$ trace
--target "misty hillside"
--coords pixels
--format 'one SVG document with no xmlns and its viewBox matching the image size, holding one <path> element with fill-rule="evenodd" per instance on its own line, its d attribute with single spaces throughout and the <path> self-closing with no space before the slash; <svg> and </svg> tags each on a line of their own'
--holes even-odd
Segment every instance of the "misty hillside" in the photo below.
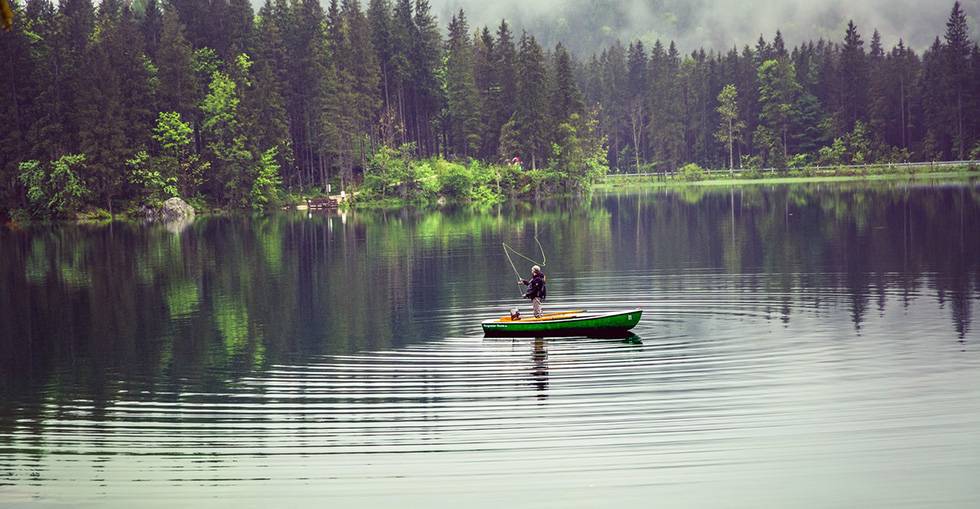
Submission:
<svg viewBox="0 0 980 509">
<path fill-rule="evenodd" d="M 870 33 L 876 28 L 881 32 L 885 45 L 893 45 L 902 37 L 907 45 L 917 50 L 925 49 L 943 29 L 948 8 L 940 8 L 933 2 L 914 0 L 815 0 L 550 0 L 544 1 L 500 0 L 492 2 L 481 0 L 432 0 L 433 9 L 442 20 L 448 20 L 456 10 L 463 8 L 474 26 L 496 26 L 503 17 L 519 31 L 525 29 L 534 34 L 546 48 L 562 40 L 575 54 L 588 54 L 618 39 L 622 41 L 639 39 L 649 46 L 657 39 L 676 41 L 682 53 L 700 48 L 721 50 L 754 43 L 761 33 L 770 39 L 777 29 L 782 31 L 790 45 L 812 39 L 839 40 L 844 32 L 848 21 L 852 19 L 863 32 Z M 962 2 L 975 38 L 980 14 L 980 0 Z"/>
</svg>

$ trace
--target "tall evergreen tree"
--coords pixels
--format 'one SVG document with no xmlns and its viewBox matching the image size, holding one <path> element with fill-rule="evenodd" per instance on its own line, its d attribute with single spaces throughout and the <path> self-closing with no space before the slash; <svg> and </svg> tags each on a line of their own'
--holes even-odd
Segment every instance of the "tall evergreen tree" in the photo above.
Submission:
<svg viewBox="0 0 980 509">
<path fill-rule="evenodd" d="M 500 106 L 501 87 L 496 73 L 495 58 L 495 40 L 488 27 L 484 27 L 474 39 L 473 60 L 473 70 L 475 85 L 479 95 L 480 125 L 480 148 L 477 156 L 484 160 L 493 160 L 497 154 L 499 142 L 499 127 L 496 123 L 496 116 Z"/>
<path fill-rule="evenodd" d="M 651 105 L 650 137 L 655 157 L 662 171 L 672 171 L 681 165 L 686 146 L 684 140 L 684 102 L 682 84 L 680 73 L 680 57 L 673 40 L 664 54 L 655 44 L 651 65 L 653 72 L 651 98 Z"/>
<path fill-rule="evenodd" d="M 848 24 L 840 57 L 841 106 L 838 130 L 838 135 L 850 131 L 858 120 L 865 120 L 867 108 L 867 88 L 868 84 L 866 55 L 863 46 L 863 42 L 855 24 L 851 20 Z"/>
<path fill-rule="evenodd" d="M 567 122 L 570 117 L 575 115 L 581 118 L 584 114 L 584 101 L 573 74 L 573 66 L 570 54 L 560 42 L 556 47 L 553 56 L 554 63 L 552 67 L 554 75 L 551 81 L 553 85 L 550 100 L 550 117 L 552 124 L 548 127 L 552 132 L 548 134 L 548 141 L 555 144 L 561 136 L 557 133 L 557 127 L 562 123 Z"/>
<path fill-rule="evenodd" d="M 382 108 L 386 113 L 382 115 L 399 112 L 394 105 L 393 97 L 394 82 L 393 69 L 396 65 L 394 60 L 396 56 L 393 33 L 394 26 L 393 13 L 393 7 L 390 0 L 370 0 L 366 14 L 371 35 L 372 47 L 374 48 L 379 69 L 379 77 L 380 97 Z M 402 131 L 403 116 L 393 115 L 397 120 L 397 125 L 390 126 L 386 129 Z"/>
<path fill-rule="evenodd" d="M 433 122 L 438 112 L 442 107 L 443 98 L 437 74 L 442 58 L 442 42 L 435 16 L 431 12 L 431 8 L 428 0 L 416 0 L 413 20 L 415 29 L 412 34 L 413 40 L 410 64 L 413 93 L 413 109 L 410 129 L 414 130 L 422 156 L 431 155 L 438 151 L 438 141 L 433 134 Z"/>
<path fill-rule="evenodd" d="M 546 64 L 542 49 L 534 38 L 525 32 L 521 37 L 517 65 L 517 109 L 505 129 L 514 132 L 518 141 L 516 148 L 523 160 L 530 162 L 531 168 L 536 168 L 545 161 L 548 149 L 545 132 L 548 112 Z"/>
<path fill-rule="evenodd" d="M 243 53 L 253 54 L 254 46 L 253 39 L 255 26 L 254 19 L 254 12 L 250 0 L 226 0 L 228 4 L 226 11 L 227 23 L 220 28 L 229 33 L 227 59 L 232 59 Z"/>
<path fill-rule="evenodd" d="M 480 144 L 480 113 L 478 99 L 479 95 L 475 84 L 473 60 L 473 46 L 470 38 L 468 25 L 464 13 L 461 9 L 452 19 L 449 25 L 446 55 L 445 74 L 448 122 L 448 140 L 450 153 L 460 157 L 468 157 L 476 154 Z"/>
<path fill-rule="evenodd" d="M 360 131 L 369 135 L 369 141 L 373 142 L 378 138 L 374 130 L 381 102 L 379 95 L 379 68 L 375 50 L 372 44 L 369 23 L 357 0 L 344 0 L 342 4 L 342 12 L 348 28 L 348 45 L 345 49 L 351 54 L 347 57 L 338 60 L 350 65 L 349 71 L 354 81 L 352 85 L 357 113 L 357 125 Z M 364 145 L 361 159 L 366 161 L 372 145 Z"/>
<path fill-rule="evenodd" d="M 891 78 L 887 65 L 884 50 L 882 46 L 880 33 L 875 29 L 871 40 L 868 58 L 868 111 L 869 125 L 873 137 L 877 140 L 884 140 L 887 128 L 889 103 L 886 91 Z"/>
<path fill-rule="evenodd" d="M 414 75 L 418 70 L 413 67 L 417 61 L 417 45 L 421 36 L 414 17 L 412 0 L 396 0 L 392 17 L 390 38 L 392 54 L 388 71 L 390 75 L 389 93 L 392 95 L 397 121 L 403 131 L 398 141 L 412 141 L 421 146 L 421 132 L 417 120 L 419 105 L 419 88 Z"/>
<path fill-rule="evenodd" d="M 647 113 L 649 82 L 649 72 L 646 52 L 642 43 L 638 41 L 629 46 L 627 58 L 627 111 L 629 116 L 631 139 L 633 147 L 635 166 L 638 172 L 642 161 L 646 159 L 645 135 L 648 120 Z"/>
<path fill-rule="evenodd" d="M 608 136 L 609 146 L 608 159 L 613 166 L 618 167 L 624 166 L 621 157 L 623 150 L 627 145 L 630 138 L 628 107 L 628 72 L 626 58 L 626 51 L 621 44 L 617 41 L 604 51 L 601 60 L 601 99 L 602 105 L 600 122 L 601 128 Z"/>
<path fill-rule="evenodd" d="M 957 125 L 955 114 L 955 97 L 949 83 L 947 50 L 937 36 L 930 49 L 923 54 L 923 72 L 918 88 L 921 96 L 924 133 L 921 150 L 923 156 L 929 160 L 941 160 L 950 157 L 953 151 Z"/>
<path fill-rule="evenodd" d="M 954 146 L 956 157 L 961 160 L 965 158 L 969 135 L 966 130 L 966 114 L 970 84 L 970 53 L 971 45 L 966 17 L 959 1 L 955 1 L 951 13 L 946 25 L 945 40 L 945 56 L 948 80 L 952 102 L 948 107 L 952 110 L 949 116 L 954 123 Z"/>
<path fill-rule="evenodd" d="M 202 97 L 197 80 L 192 67 L 193 61 L 193 53 L 190 43 L 185 39 L 183 27 L 175 10 L 171 8 L 164 8 L 159 47 L 156 61 L 158 84 L 156 96 L 156 110 L 161 111 L 178 112 L 184 120 L 197 119 L 197 105 Z"/>
<path fill-rule="evenodd" d="M 79 126 L 79 151 L 87 156 L 86 171 L 89 188 L 94 190 L 100 201 L 109 211 L 113 212 L 113 201 L 125 183 L 121 168 L 125 167 L 125 161 L 134 155 L 135 147 L 146 146 L 153 114 L 148 107 L 152 102 L 148 82 L 149 78 L 143 54 L 140 33 L 128 5 L 124 6 L 122 0 L 104 0 L 99 7 L 96 37 L 83 58 L 88 72 L 81 77 L 82 88 L 77 91 L 74 113 Z"/>
<path fill-rule="evenodd" d="M 142 19 L 140 26 L 143 37 L 143 42 L 146 54 L 152 59 L 156 60 L 162 33 L 163 16 L 158 0 L 148 0 L 145 6 Z"/>
<path fill-rule="evenodd" d="M 15 15 L 22 21 L 15 23 L 10 33 L 0 33 L 0 55 L 4 55 L 4 59 L 0 62 L 0 91 L 0 118 L 5 119 L 4 129 L 0 130 L 0 207 L 18 205 L 20 200 L 17 181 L 19 163 L 30 158 L 28 135 L 34 117 L 32 109 L 35 91 L 39 88 L 34 79 L 36 75 L 35 62 L 31 57 L 31 35 L 38 36 L 33 31 L 38 21 L 35 17 L 27 18 L 17 5 Z"/>
<path fill-rule="evenodd" d="M 781 166 L 788 160 L 789 150 L 790 129 L 798 112 L 794 109 L 801 90 L 795 78 L 796 72 L 792 63 L 787 59 L 765 61 L 758 70 L 760 87 L 759 92 L 761 109 L 760 124 L 754 136 L 756 143 L 767 155 L 767 161 L 775 166 Z"/>
<path fill-rule="evenodd" d="M 284 175 L 292 175 L 293 153 L 283 90 L 284 85 L 277 70 L 280 65 L 286 61 L 285 42 L 277 24 L 274 19 L 274 10 L 271 0 L 266 0 L 259 11 L 254 34 L 255 38 L 254 63 L 252 70 L 252 86 L 243 99 L 245 111 L 254 116 L 252 123 L 256 128 L 252 138 L 256 150 L 260 150 L 275 147 L 277 163 Z"/>
<path fill-rule="evenodd" d="M 350 99 L 339 94 L 329 94 L 327 87 L 331 84 L 326 40 L 324 33 L 325 21 L 324 12 L 317 0 L 300 0 L 290 6 L 280 5 L 278 1 L 273 7 L 274 18 L 281 20 L 287 54 L 284 93 L 297 173 L 297 183 L 301 187 L 323 184 L 322 180 L 327 172 L 329 147 L 323 142 L 329 127 L 325 124 L 329 119 L 323 115 L 326 100 L 332 97 L 350 103 Z M 338 10 L 337 1 L 332 1 L 330 10 Z"/>
</svg>

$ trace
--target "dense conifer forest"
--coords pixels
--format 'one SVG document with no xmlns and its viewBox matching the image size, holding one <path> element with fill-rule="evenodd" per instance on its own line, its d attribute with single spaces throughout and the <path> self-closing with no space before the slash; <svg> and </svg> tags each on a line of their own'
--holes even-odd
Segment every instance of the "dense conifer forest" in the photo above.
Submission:
<svg viewBox="0 0 980 509">
<path fill-rule="evenodd" d="M 741 47 L 684 49 L 669 41 L 614 43 L 591 55 L 573 54 L 562 45 L 542 47 L 531 32 L 515 33 L 506 21 L 488 27 L 472 27 L 461 10 L 441 27 L 427 0 L 332 0 L 324 6 L 316 0 L 267 0 L 255 13 L 249 0 L 45 0 L 15 0 L 13 30 L 0 33 L 0 209 L 21 209 L 37 216 L 61 216 L 94 206 L 111 212 L 175 196 L 217 207 L 263 209 L 279 203 L 287 193 L 359 191 L 364 200 L 497 200 L 509 195 L 569 193 L 585 189 L 607 171 L 672 173 L 690 162 L 707 168 L 778 168 L 887 162 L 977 159 L 980 152 L 980 46 L 970 39 L 966 15 L 957 1 L 930 47 L 919 53 L 901 42 L 886 49 L 876 29 L 849 24 L 837 40 L 816 40 L 788 48 L 780 31 Z"/>
</svg>

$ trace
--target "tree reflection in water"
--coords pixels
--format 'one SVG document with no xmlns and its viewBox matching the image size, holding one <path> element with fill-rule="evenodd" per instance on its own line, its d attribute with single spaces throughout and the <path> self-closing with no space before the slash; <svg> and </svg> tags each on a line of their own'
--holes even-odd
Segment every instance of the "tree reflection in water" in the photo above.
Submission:
<svg viewBox="0 0 980 509">
<path fill-rule="evenodd" d="M 478 331 L 477 314 L 511 307 L 514 286 L 499 243 L 533 249 L 535 231 L 549 251 L 554 294 L 576 304 L 615 303 L 625 291 L 667 300 L 699 290 L 709 295 L 728 294 L 734 302 L 704 302 L 698 312 L 711 313 L 736 305 L 743 316 L 775 316 L 787 327 L 795 314 L 845 309 L 855 330 L 861 332 L 870 311 L 900 304 L 906 311 L 925 301 L 938 302 L 946 314 L 943 335 L 963 341 L 972 329 L 972 309 L 980 291 L 980 235 L 969 235 L 980 222 L 980 192 L 974 184 L 930 186 L 895 182 L 871 185 L 831 184 L 613 193 L 565 202 L 506 205 L 489 209 L 301 214 L 286 213 L 265 217 L 209 217 L 171 229 L 124 223 L 108 225 L 41 225 L 0 229 L 0 426 L 45 401 L 54 404 L 82 397 L 102 406 L 120 391 L 147 395 L 188 390 L 214 390 L 280 362 L 299 362 L 319 356 L 389 348 Z M 542 399 L 549 386 L 547 343 L 535 341 L 532 377 Z"/>
</svg>

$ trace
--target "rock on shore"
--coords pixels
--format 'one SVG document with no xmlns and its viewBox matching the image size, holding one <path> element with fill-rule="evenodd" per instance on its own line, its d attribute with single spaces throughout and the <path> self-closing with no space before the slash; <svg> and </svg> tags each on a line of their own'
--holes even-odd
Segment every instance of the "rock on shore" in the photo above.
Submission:
<svg viewBox="0 0 980 509">
<path fill-rule="evenodd" d="M 195 214 L 194 208 L 183 200 L 175 197 L 167 200 L 159 207 L 143 207 L 140 214 L 147 219 L 167 222 L 184 220 L 193 218 Z"/>
</svg>

